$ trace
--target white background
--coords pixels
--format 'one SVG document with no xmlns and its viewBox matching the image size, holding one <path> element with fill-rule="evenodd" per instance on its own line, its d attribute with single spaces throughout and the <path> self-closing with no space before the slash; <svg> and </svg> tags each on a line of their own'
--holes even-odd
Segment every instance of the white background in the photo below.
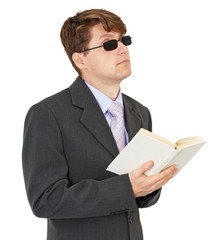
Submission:
<svg viewBox="0 0 224 240">
<path fill-rule="evenodd" d="M 223 1 L 213 0 L 192 0 L 184 1 L 180 0 L 134 1 L 89 1 L 58 1 L 54 0 L 24 1 L 1 1 L 0 12 L 0 24 L 1 36 L 0 53 L 1 69 L 0 73 L 1 85 L 0 103 L 1 107 L 0 141 L 1 151 L 1 184 L 0 213 L 4 225 L 1 224 L 0 239 L 10 239 L 37 240 L 46 239 L 46 219 L 38 219 L 32 213 L 27 201 L 23 179 L 21 158 L 23 126 L 25 116 L 30 106 L 48 96 L 70 86 L 76 77 L 76 73 L 69 61 L 60 42 L 60 29 L 64 21 L 69 17 L 75 15 L 77 11 L 93 8 L 103 8 L 111 11 L 119 15 L 127 25 L 128 34 L 132 36 L 133 44 L 129 47 L 132 61 L 132 75 L 122 83 L 122 91 L 138 100 L 149 108 L 152 115 L 154 132 L 163 136 L 174 142 L 180 138 L 197 134 L 207 140 L 207 144 L 183 170 L 164 187 L 160 200 L 155 206 L 140 211 L 145 239 L 179 239 L 224 239 L 223 226 L 224 207 L 223 186 L 223 171 L 224 161 L 223 152 L 224 116 L 223 112 L 224 48 L 224 12 Z"/>
</svg>

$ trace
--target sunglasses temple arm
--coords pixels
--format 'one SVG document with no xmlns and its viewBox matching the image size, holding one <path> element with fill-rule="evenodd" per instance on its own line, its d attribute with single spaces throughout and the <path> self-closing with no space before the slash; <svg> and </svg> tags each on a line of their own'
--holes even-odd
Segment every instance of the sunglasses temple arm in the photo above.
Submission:
<svg viewBox="0 0 224 240">
<path fill-rule="evenodd" d="M 88 49 L 81 51 L 79 52 L 81 53 L 89 51 L 95 49 L 102 47 L 104 46 L 102 45 L 103 46 L 99 46 Z"/>
</svg>

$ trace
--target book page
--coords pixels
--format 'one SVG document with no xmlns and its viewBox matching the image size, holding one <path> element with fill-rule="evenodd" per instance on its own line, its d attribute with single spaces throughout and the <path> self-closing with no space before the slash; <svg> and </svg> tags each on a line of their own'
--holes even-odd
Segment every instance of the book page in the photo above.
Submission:
<svg viewBox="0 0 224 240">
<path fill-rule="evenodd" d="M 176 145 L 172 143 L 168 140 L 156 134 L 151 132 L 144 129 L 141 129 L 140 131 L 141 133 L 151 137 L 155 139 L 160 141 L 161 142 L 165 143 L 175 148 Z"/>
<path fill-rule="evenodd" d="M 166 168 L 174 164 L 175 164 L 178 169 L 178 171 L 174 176 L 188 163 L 191 159 L 201 148 L 205 143 L 205 141 L 199 143 L 179 149 L 175 150 L 178 151 L 178 155 L 177 153 L 171 161 L 164 167 Z"/>
<path fill-rule="evenodd" d="M 175 148 L 178 149 L 188 146 L 203 142 L 205 142 L 197 136 L 193 136 L 193 137 L 184 138 L 180 140 L 178 140 L 175 144 Z"/>
</svg>

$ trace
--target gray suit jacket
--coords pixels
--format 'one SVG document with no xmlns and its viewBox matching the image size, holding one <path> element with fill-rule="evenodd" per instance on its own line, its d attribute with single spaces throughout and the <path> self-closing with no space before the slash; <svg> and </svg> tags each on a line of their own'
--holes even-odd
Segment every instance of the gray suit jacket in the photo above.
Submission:
<svg viewBox="0 0 224 240">
<path fill-rule="evenodd" d="M 48 218 L 48 229 L 47 240 L 143 240 L 138 208 L 150 206 L 157 202 L 161 189 L 147 196 L 135 199 L 133 193 L 128 174 L 118 175 L 106 171 L 107 166 L 119 153 L 113 136 L 105 118 L 96 100 L 82 79 L 78 77 L 70 87 L 36 104 L 30 108 L 26 117 L 24 131 L 23 156 L 23 167 L 26 190 L 33 213 L 38 217 Z M 148 109 L 126 95 L 123 95 L 124 107 L 128 133 L 130 141 L 141 127 L 151 130 L 151 118 Z"/>
</svg>

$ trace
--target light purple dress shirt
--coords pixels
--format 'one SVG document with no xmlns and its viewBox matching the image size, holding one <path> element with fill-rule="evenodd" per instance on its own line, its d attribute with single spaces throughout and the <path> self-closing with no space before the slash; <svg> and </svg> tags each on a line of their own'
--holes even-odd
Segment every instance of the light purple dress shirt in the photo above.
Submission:
<svg viewBox="0 0 224 240">
<path fill-rule="evenodd" d="M 86 85 L 88 86 L 98 103 L 107 121 L 110 128 L 111 128 L 111 124 L 113 116 L 108 112 L 109 107 L 110 107 L 113 102 L 113 100 L 112 100 L 104 94 L 94 87 L 89 84 L 85 81 Z M 122 105 L 123 111 L 124 114 L 123 100 L 121 92 L 121 90 L 120 90 L 117 98 L 115 101 L 119 102 Z M 125 126 L 125 131 L 126 145 L 129 141 L 129 139 L 127 131 Z M 125 125 L 126 127 L 125 118 L 124 120 Z"/>
</svg>

